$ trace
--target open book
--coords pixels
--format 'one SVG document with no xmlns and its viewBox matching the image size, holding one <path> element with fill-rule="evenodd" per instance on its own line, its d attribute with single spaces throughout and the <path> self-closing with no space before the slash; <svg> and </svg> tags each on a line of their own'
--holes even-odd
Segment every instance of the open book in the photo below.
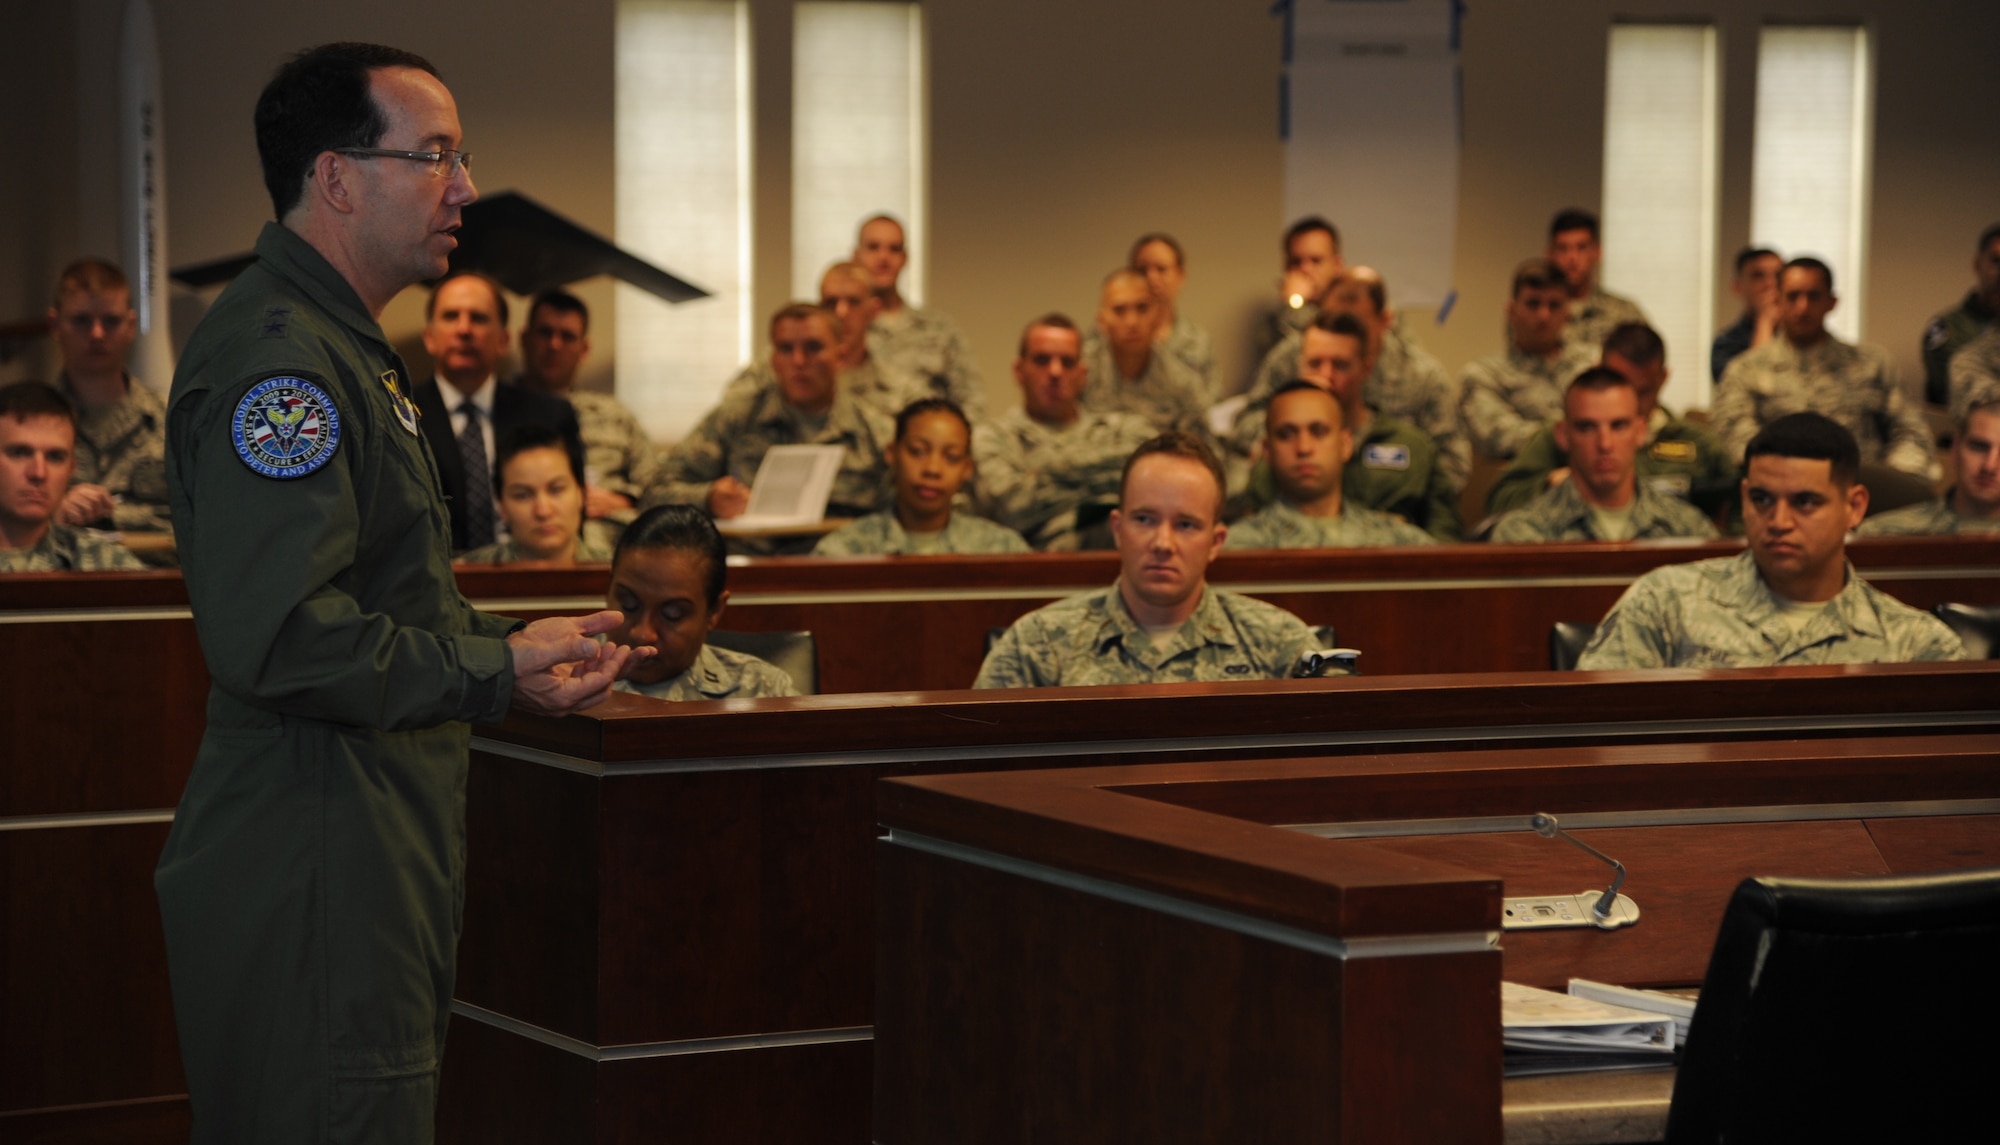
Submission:
<svg viewBox="0 0 2000 1145">
<path fill-rule="evenodd" d="M 715 522 L 723 534 L 810 526 L 821 523 L 846 450 L 842 445 L 775 445 L 767 451 L 754 478 L 749 503 L 743 515 Z"/>
<path fill-rule="evenodd" d="M 1672 1017 L 1513 983 L 1502 982 L 1502 1017 L 1505 1072 L 1508 1076 L 1617 1068 L 1639 1068 L 1672 1064 L 1676 1027 Z"/>
</svg>

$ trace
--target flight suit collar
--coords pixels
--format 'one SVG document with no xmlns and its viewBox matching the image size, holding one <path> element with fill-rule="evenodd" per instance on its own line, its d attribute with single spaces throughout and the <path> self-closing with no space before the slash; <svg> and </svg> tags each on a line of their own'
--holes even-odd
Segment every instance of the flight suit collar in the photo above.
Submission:
<svg viewBox="0 0 2000 1145">
<path fill-rule="evenodd" d="M 339 321 L 356 333 L 370 339 L 392 355 L 394 351 L 374 317 L 370 315 L 354 289 L 320 252 L 301 236 L 276 222 L 269 222 L 260 233 L 254 247 L 260 267 L 291 284 L 309 297 L 321 313 Z"/>
<path fill-rule="evenodd" d="M 1203 586 L 1202 598 L 1195 611 L 1166 644 L 1154 645 L 1151 637 L 1132 615 L 1124 600 L 1121 578 L 1109 591 L 1103 620 L 1093 642 L 1094 651 L 1101 656 L 1109 653 L 1115 644 L 1121 647 L 1124 656 L 1154 672 L 1170 661 L 1210 644 L 1232 648 L 1236 643 L 1234 629 L 1214 592 Z"/>
</svg>

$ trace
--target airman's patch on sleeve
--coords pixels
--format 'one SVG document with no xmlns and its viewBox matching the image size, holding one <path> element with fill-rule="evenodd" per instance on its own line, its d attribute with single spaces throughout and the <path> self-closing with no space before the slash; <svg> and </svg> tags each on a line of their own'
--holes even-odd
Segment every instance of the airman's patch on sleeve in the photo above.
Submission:
<svg viewBox="0 0 2000 1145">
<path fill-rule="evenodd" d="M 1363 463 L 1366 468 L 1405 470 L 1411 465 L 1410 449 L 1405 445 L 1390 443 L 1371 443 L 1364 446 L 1363 453 Z"/>
<path fill-rule="evenodd" d="M 1650 450 L 1651 456 L 1655 459 L 1663 462 L 1682 463 L 1690 463 L 1696 460 L 1697 452 L 1695 442 L 1672 440 L 1659 440 L 1654 443 Z"/>
<path fill-rule="evenodd" d="M 398 383 L 398 371 L 391 369 L 383 372 L 380 377 L 391 398 L 392 405 L 400 422 L 413 436 L 419 432 L 419 411 L 410 398 L 404 394 Z"/>
<path fill-rule="evenodd" d="M 338 410 L 323 389 L 299 377 L 277 376 L 258 383 L 247 392 L 235 410 L 232 433 L 236 452 L 248 468 L 267 477 L 286 479 L 303 477 L 316 471 L 334 456 L 342 432 Z"/>
</svg>

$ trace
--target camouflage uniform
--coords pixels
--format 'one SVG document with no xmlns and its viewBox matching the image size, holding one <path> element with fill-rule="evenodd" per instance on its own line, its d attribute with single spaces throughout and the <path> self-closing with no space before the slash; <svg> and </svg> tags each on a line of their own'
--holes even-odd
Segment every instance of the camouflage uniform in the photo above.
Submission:
<svg viewBox="0 0 2000 1145">
<path fill-rule="evenodd" d="M 843 393 L 838 393 L 821 426 L 786 402 L 776 386 L 731 394 L 667 455 L 657 476 L 640 499 L 642 509 L 671 502 L 707 508 L 710 485 L 727 474 L 750 488 L 766 452 L 773 446 L 792 444 L 839 444 L 847 450 L 826 507 L 828 517 L 861 517 L 891 501 L 884 449 L 893 436 L 893 428 Z M 779 543 L 771 538 L 731 538 L 732 548 L 759 553 L 776 552 Z"/>
<path fill-rule="evenodd" d="M 1664 406 L 1656 406 L 1649 420 L 1648 437 L 1635 462 L 1639 483 L 1658 493 L 1679 497 L 1707 510 L 1719 507 L 1733 497 L 1741 473 L 1713 432 L 1669 413 Z M 1566 452 L 1557 444 L 1552 426 L 1545 425 L 1520 449 L 1488 493 L 1487 511 L 1500 513 L 1524 507 L 1548 490 L 1548 474 L 1569 464 Z"/>
<path fill-rule="evenodd" d="M 1579 669 L 1722 668 L 1964 659 L 1960 639 L 1938 619 L 1905 605 L 1867 584 L 1848 563 L 1844 590 L 1824 610 L 1796 633 L 1783 615 L 1779 602 L 1763 581 L 1751 553 L 1658 568 L 1640 577 L 1607 614 L 1578 661 Z"/>
<path fill-rule="evenodd" d="M 789 675 L 774 665 L 750 655 L 705 644 L 688 670 L 660 683 L 642 685 L 621 679 L 614 684 L 613 690 L 678 702 L 708 700 L 790 697 L 799 695 Z"/>
<path fill-rule="evenodd" d="M 1016 531 L 967 513 L 953 512 L 944 530 L 936 534 L 911 536 L 900 524 L 893 508 L 865 516 L 822 538 L 812 550 L 812 555 L 831 557 L 877 555 L 932 554 L 1000 554 L 1032 551 L 1024 539 Z"/>
<path fill-rule="evenodd" d="M 1940 312 L 1926 325 L 1921 346 L 1926 375 L 1925 400 L 1938 405 L 1951 405 L 1952 386 L 1950 367 L 1954 358 L 1965 346 L 1980 336 L 1996 316 L 1985 304 L 1976 289 L 1969 292 L 1959 306 Z"/>
<path fill-rule="evenodd" d="M 1990 327 L 1968 341 L 1949 361 L 1948 405 L 1955 415 L 1960 413 L 1970 397 L 1976 392 L 2000 386 L 2000 327 Z"/>
<path fill-rule="evenodd" d="M 464 552 L 452 558 L 455 565 L 507 565 L 538 558 L 525 557 L 513 539 L 509 538 L 499 542 Z M 579 538 L 573 558 L 576 563 L 583 564 L 607 563 L 611 560 L 612 552 L 594 542 L 588 535 Z"/>
<path fill-rule="evenodd" d="M 1817 412 L 1839 423 L 1855 435 L 1863 462 L 1877 462 L 1918 475 L 1928 475 L 1934 462 L 1930 433 L 1916 404 L 1906 398 L 1885 355 L 1875 347 L 1850 345 L 1829 336 L 1803 351 L 1781 336 L 1734 359 L 1716 392 L 1712 421 L 1730 456 L 1739 458 L 1757 431 L 1779 417 L 1802 411 Z"/>
<path fill-rule="evenodd" d="M 1014 623 L 988 653 L 973 687 L 999 688 L 1276 679 L 1286 677 L 1300 655 L 1317 647 L 1316 635 L 1299 618 L 1271 604 L 1205 585 L 1198 608 L 1180 628 L 1158 646 L 1128 611 L 1117 583 L 1107 588 L 1082 593 L 1035 610 Z"/>
<path fill-rule="evenodd" d="M 1206 406 L 1202 382 L 1184 363 L 1156 347 L 1149 353 L 1147 365 L 1139 378 L 1127 380 L 1120 375 L 1109 345 L 1100 340 L 1094 353 L 1087 356 L 1089 378 L 1078 404 L 1085 412 L 1119 412 L 1137 414 L 1147 419 L 1159 433 L 1173 428 L 1188 431 L 1207 439 Z"/>
<path fill-rule="evenodd" d="M 114 540 L 92 531 L 51 523 L 41 540 L 32 547 L 20 549 L 0 549 L 0 573 L 62 571 L 114 571 L 141 570 L 145 568 L 136 555 Z"/>
<path fill-rule="evenodd" d="M 1298 336 L 1316 320 L 1321 311 L 1315 302 L 1307 302 L 1298 308 L 1291 307 L 1285 299 L 1261 308 L 1253 330 L 1252 351 L 1260 361 L 1279 345 L 1288 339 Z"/>
<path fill-rule="evenodd" d="M 1212 404 L 1219 399 L 1212 341 L 1207 331 L 1189 320 L 1184 314 L 1176 313 L 1175 320 L 1164 336 L 1155 340 L 1154 348 L 1175 358 L 1200 380 L 1204 404 Z M 1094 329 L 1086 333 L 1083 340 L 1083 354 L 1087 360 L 1093 360 L 1100 354 L 1101 332 Z"/>
<path fill-rule="evenodd" d="M 1954 509 L 1955 487 L 1936 499 L 1867 517 L 1854 532 L 1858 536 L 1901 536 L 1977 534 L 2000 532 L 2000 520 L 1985 520 L 1963 516 Z"/>
<path fill-rule="evenodd" d="M 165 475 L 166 406 L 161 395 L 135 377 L 127 376 L 127 396 L 107 408 L 86 409 L 66 376 L 59 378 L 56 386 L 76 409 L 75 471 L 71 482 L 101 485 L 117 498 L 111 523 L 120 531 L 172 532 Z"/>
<path fill-rule="evenodd" d="M 1436 443 L 1444 474 L 1454 492 L 1463 487 L 1470 468 L 1470 445 L 1460 430 L 1457 387 L 1439 361 L 1392 328 L 1383 336 L 1381 354 L 1363 388 L 1362 401 L 1382 414 L 1415 427 Z M 1234 451 L 1248 455 L 1264 432 L 1264 413 L 1275 391 L 1298 376 L 1303 335 L 1290 337 L 1265 356 L 1246 394 L 1249 399 L 1237 417 L 1229 443 Z"/>
<path fill-rule="evenodd" d="M 976 369 L 955 325 L 941 314 L 904 305 L 896 311 L 878 315 L 867 334 L 867 347 L 881 381 L 879 393 L 874 398 L 857 393 L 866 402 L 888 402 L 894 406 L 883 411 L 892 417 L 909 401 L 919 397 L 946 396 L 958 403 L 971 421 L 978 422 L 984 415 L 984 393 Z"/>
<path fill-rule="evenodd" d="M 1017 407 L 993 422 L 975 426 L 972 441 L 976 467 L 974 503 L 984 515 L 1019 532 L 1039 549 L 1073 550 L 1080 546 L 1078 509 L 1101 516 L 1117 504 L 1123 465 L 1133 450 L 1156 434 L 1150 421 L 1131 413 L 1081 413 L 1072 425 L 1057 428 L 1037 421 Z"/>
<path fill-rule="evenodd" d="M 1473 447 L 1489 457 L 1507 459 L 1517 453 L 1543 424 L 1561 414 L 1565 387 L 1576 375 L 1596 364 L 1596 348 L 1570 342 L 1552 359 L 1529 355 L 1511 347 L 1506 354 L 1478 360 L 1463 368 L 1459 420 Z"/>
<path fill-rule="evenodd" d="M 1541 543 L 1601 540 L 1596 534 L 1596 522 L 1590 506 L 1582 498 L 1573 479 L 1564 481 L 1527 505 L 1503 514 L 1494 526 L 1489 539 L 1494 543 Z M 1658 493 L 1641 481 L 1631 506 L 1632 537 L 1622 539 L 1641 540 L 1684 537 L 1711 538 L 1718 535 L 1713 523 L 1691 504 L 1674 496 Z"/>
<path fill-rule="evenodd" d="M 1392 515 L 1419 528 L 1437 541 L 1452 542 L 1462 538 L 1458 492 L 1444 472 L 1440 453 L 1433 439 L 1404 421 L 1375 415 L 1356 440 L 1354 453 L 1343 469 L 1343 502 Z M 1277 502 L 1277 488 L 1267 459 L 1261 459 L 1251 471 L 1246 499 L 1252 505 L 1265 508 Z"/>
<path fill-rule="evenodd" d="M 1594 286 L 1591 294 L 1582 300 L 1571 300 L 1565 339 L 1572 344 L 1588 346 L 1594 354 L 1600 352 L 1603 343 L 1616 326 L 1628 323 L 1648 323 L 1644 313 L 1633 301 Z"/>
<path fill-rule="evenodd" d="M 574 390 L 564 395 L 574 407 L 585 452 L 586 479 L 589 485 L 633 499 L 635 506 L 584 521 L 583 536 L 595 545 L 607 549 L 614 546 L 624 527 L 637 517 L 636 502 L 655 476 L 660 464 L 660 453 L 634 413 L 613 395 L 596 391 Z"/>
<path fill-rule="evenodd" d="M 1423 530 L 1396 517 L 1344 501 L 1341 512 L 1333 517 L 1310 517 L 1283 499 L 1230 526 L 1225 542 L 1229 549 L 1278 549 L 1372 547 L 1436 544 L 1435 539 Z"/>
</svg>

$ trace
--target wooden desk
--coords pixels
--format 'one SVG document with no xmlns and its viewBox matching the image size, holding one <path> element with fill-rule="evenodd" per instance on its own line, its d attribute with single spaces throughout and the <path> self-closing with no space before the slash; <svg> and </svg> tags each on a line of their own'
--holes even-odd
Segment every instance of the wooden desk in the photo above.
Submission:
<svg viewBox="0 0 2000 1145">
<path fill-rule="evenodd" d="M 469 810 L 471 866 L 457 999 L 441 1118 L 445 1140 L 475 1141 L 525 1125 L 538 1137 L 648 1135 L 663 1125 L 728 1126 L 748 1138 L 866 1140 L 875 996 L 877 845 L 871 790 L 878 778 L 997 769 L 1019 778 L 1080 763 L 1287 758 L 1304 769 L 1330 752 L 1368 751 L 1389 770 L 1421 778 L 1435 745 L 1538 744 L 1524 760 L 1568 744 L 1609 742 L 1679 756 L 1731 744 L 1746 758 L 1768 750 L 1833 751 L 1851 735 L 1889 726 L 1926 744 L 1997 730 L 2000 664 L 1716 673 L 1511 675 L 815 698 L 672 706 L 627 697 L 568 721 L 517 720 L 476 740 Z M 1207 818 L 1241 794 L 1224 780 L 1251 764 L 1217 765 L 1201 789 L 1176 787 L 1159 798 L 1200 798 Z M 1492 789 L 1555 794 L 1562 775 L 1521 769 Z M 1459 889 L 1468 932 L 1489 930 L 1485 890 L 1469 901 Z M 1414 855 L 1383 860 L 1392 871 L 1466 869 Z M 1301 822 L 1330 819 L 1320 801 L 1300 800 Z M 1570 892 L 1596 877 L 1562 868 Z M 1285 831 L 1302 846 L 1348 846 Z"/>
<path fill-rule="evenodd" d="M 2000 863 L 2000 742 L 1980 735 L 1588 746 L 1391 756 L 1216 762 L 893 779 L 881 785 L 878 902 L 876 1142 L 1154 1139 L 1162 1141 L 1501 1141 L 1499 980 L 1555 985 L 1572 976 L 1654 985 L 1698 983 L 1728 893 L 1749 874 L 1884 875 Z M 1499 931 L 1502 894 L 1561 894 L 1605 884 L 1601 864 L 1525 829 L 1529 812 L 1548 809 L 1628 866 L 1642 921 L 1628 930 Z"/>
</svg>

